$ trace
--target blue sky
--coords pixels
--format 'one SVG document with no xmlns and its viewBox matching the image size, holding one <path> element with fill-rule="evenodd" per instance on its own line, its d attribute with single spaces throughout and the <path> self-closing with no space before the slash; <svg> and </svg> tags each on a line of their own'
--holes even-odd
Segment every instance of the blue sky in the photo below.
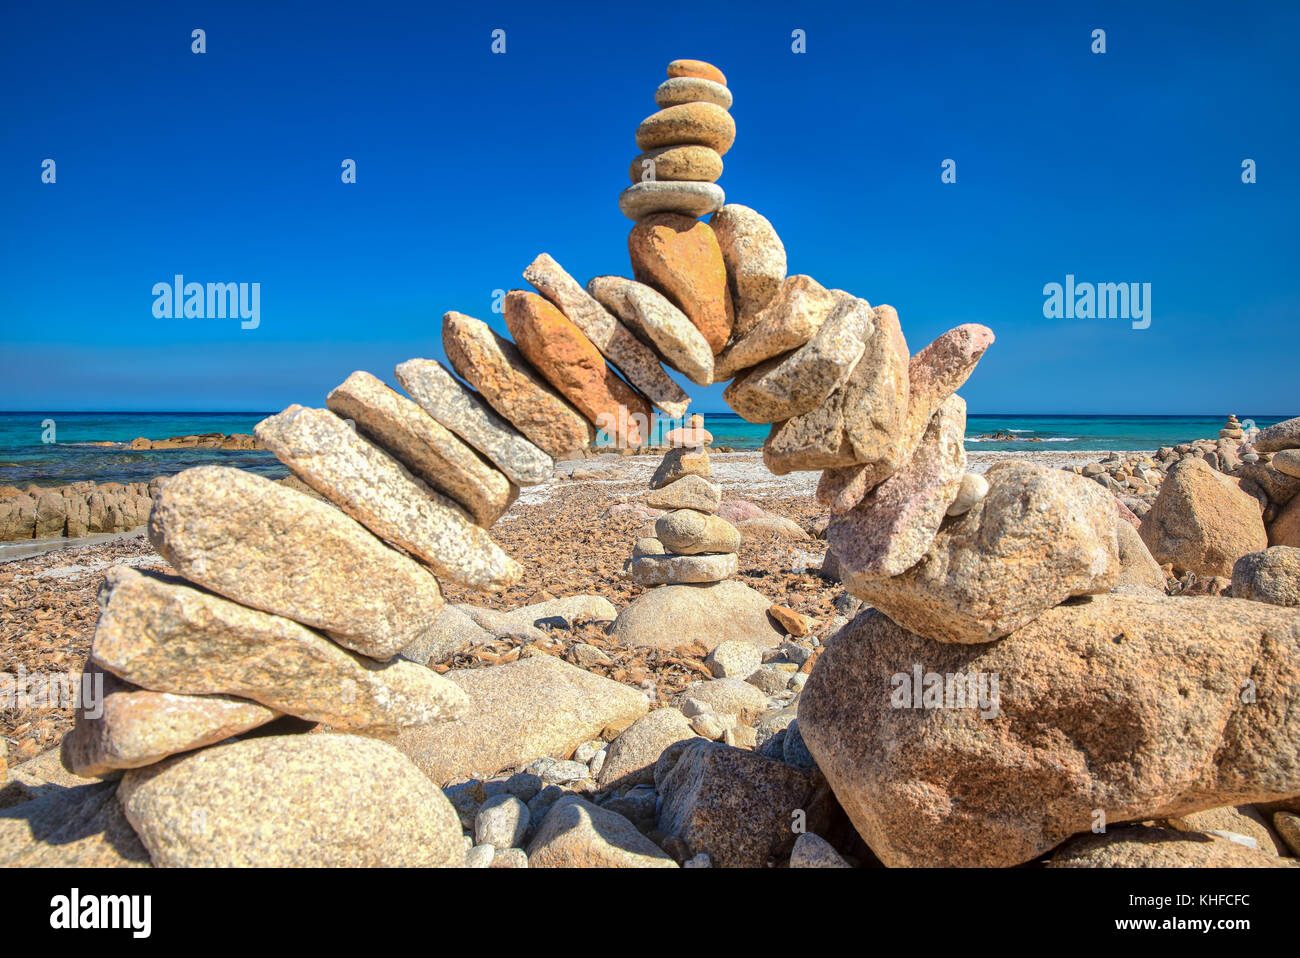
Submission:
<svg viewBox="0 0 1300 958">
<path fill-rule="evenodd" d="M 142 3 L 119 15 L 100 5 L 15 2 L 0 15 L 0 300 L 0 409 L 269 409 L 315 403 L 355 368 L 392 380 L 392 366 L 411 355 L 441 358 L 440 315 L 453 308 L 505 326 L 491 311 L 493 290 L 524 286 L 520 273 L 537 252 L 548 251 L 581 281 L 602 273 L 628 274 L 627 221 L 616 208 L 641 121 L 671 58 L 704 57 L 727 72 L 738 134 L 720 182 L 730 200 L 759 209 L 781 232 L 793 271 L 897 309 L 913 352 L 956 323 L 986 322 L 999 338 L 963 391 L 973 413 L 1296 413 L 1300 188 L 1293 165 L 1300 152 L 1300 7 L 1293 3 L 1049 4 L 671 4 L 541 5 Z M 193 281 L 261 283 L 261 326 L 244 331 L 237 320 L 155 319 L 151 288 L 178 273 Z M 1082 281 L 1151 283 L 1152 324 L 1142 331 L 1119 319 L 1044 319 L 1042 286 L 1070 275 Z M 720 388 L 688 387 L 702 411 L 724 410 Z M 490 53 L 492 29 L 506 29 L 507 54 Z M 206 30 L 207 53 L 190 53 L 192 29 Z M 1241 183 L 1242 159 L 1256 160 L 1258 183 Z M 807 53 L 791 53 L 791 30 L 806 30 Z M 340 182 L 343 159 L 357 161 L 357 183 Z M 941 161 L 956 160 L 957 183 L 941 183 Z M 1106 54 L 1090 52 L 1094 28 L 1106 30 Z M 41 183 L 43 159 L 55 159 L 57 182 Z"/>
</svg>

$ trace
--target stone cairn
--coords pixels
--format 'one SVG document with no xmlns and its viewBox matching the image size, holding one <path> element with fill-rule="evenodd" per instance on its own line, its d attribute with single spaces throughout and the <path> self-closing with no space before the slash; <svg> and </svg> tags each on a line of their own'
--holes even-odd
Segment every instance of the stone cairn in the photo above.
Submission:
<svg viewBox="0 0 1300 958">
<path fill-rule="evenodd" d="M 445 794 L 383 736 L 465 715 L 464 690 L 427 667 L 429 625 L 443 604 L 440 582 L 491 592 L 511 586 L 524 572 L 486 533 L 526 486 L 547 481 L 555 459 L 587 448 L 601 427 L 618 443 L 640 446 L 652 406 L 679 419 L 690 401 L 662 363 L 700 384 L 732 380 L 723 396 L 749 422 L 772 424 L 762 454 L 770 471 L 822 470 L 816 496 L 832 513 L 826 536 L 849 592 L 872 605 L 829 641 L 799 699 L 801 737 L 860 835 L 886 865 L 1011 865 L 1031 860 L 1097 823 L 1135 821 L 1300 793 L 1297 753 L 1270 745 L 1300 740 L 1295 629 L 1285 610 L 1262 607 L 1224 613 L 1221 605 L 1145 594 L 1106 595 L 1121 575 L 1114 497 L 1085 477 L 1024 463 L 999 464 L 981 477 L 966 472 L 964 383 L 994 338 L 986 326 L 962 324 L 911 355 L 895 310 L 786 272 L 786 253 L 770 222 L 749 207 L 724 203 L 715 181 L 735 133 L 724 75 L 700 61 L 675 61 L 636 137 L 640 155 L 619 207 L 636 222 L 627 240 L 634 279 L 596 276 L 585 289 L 544 252 L 523 273 L 536 292 L 510 291 L 503 310 L 513 343 L 469 315 L 446 313 L 441 338 L 452 368 L 414 358 L 395 368 L 408 399 L 361 371 L 330 392 L 324 409 L 293 406 L 259 424 L 255 436 L 305 484 L 305 492 L 233 468 L 197 467 L 165 480 L 154 493 L 148 535 L 181 578 L 116 568 L 107 575 L 88 668 L 111 675 L 102 716 L 80 715 L 62 750 L 67 769 L 87 777 L 126 769 L 117 797 L 155 864 L 453 865 L 465 862 L 460 826 Z M 650 503 L 675 509 L 655 525 L 664 554 L 645 542 L 631 567 L 642 583 L 719 579 L 735 570 L 736 529 L 717 520 L 703 428 L 692 423 L 657 471 Z M 930 677 L 1001 676 L 1001 699 L 982 708 L 932 708 Z M 283 724 L 247 735 L 285 715 L 366 736 L 294 734 Z M 898 676 L 927 683 L 900 707 Z M 1264 708 L 1244 704 L 1238 692 L 1248 678 Z M 669 835 L 684 827 L 665 812 L 658 825 Z M 789 814 L 777 807 L 772 820 L 788 834 Z"/>
<path fill-rule="evenodd" d="M 715 513 L 721 501 L 721 487 L 709 481 L 711 466 L 707 450 L 713 436 L 703 428 L 702 416 L 691 416 L 687 427 L 671 430 L 665 438 L 671 447 L 652 476 L 650 484 L 652 491 L 646 502 L 649 507 L 670 510 L 655 521 L 655 535 L 641 538 L 635 545 L 629 571 L 633 582 L 648 587 L 676 584 L 712 584 L 726 579 L 735 573 L 741 536 L 735 526 Z"/>
</svg>

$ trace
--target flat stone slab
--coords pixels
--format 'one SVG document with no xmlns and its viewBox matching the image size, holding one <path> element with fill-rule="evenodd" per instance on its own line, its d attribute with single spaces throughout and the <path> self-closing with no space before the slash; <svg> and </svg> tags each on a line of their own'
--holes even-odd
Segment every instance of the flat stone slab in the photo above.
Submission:
<svg viewBox="0 0 1300 958">
<path fill-rule="evenodd" d="M 370 373 L 358 371 L 329 393 L 326 402 L 329 409 L 343 419 L 353 421 L 361 432 L 399 461 L 414 475 L 464 508 L 481 527 L 489 527 L 504 513 L 519 495 L 519 489 L 502 473 L 412 401 L 398 394 Z"/>
<path fill-rule="evenodd" d="M 433 360 L 414 358 L 399 364 L 395 369 L 395 375 L 401 385 L 421 407 L 442 425 L 479 451 L 518 486 L 538 485 L 552 477 L 555 461 L 493 410 L 483 399 L 462 383 L 442 364 Z"/>
<path fill-rule="evenodd" d="M 438 785 L 474 777 L 486 777 L 498 771 L 517 768 L 541 757 L 568 758 L 579 745 L 597 738 L 612 738 L 648 711 L 648 700 L 639 690 L 587 672 L 553 657 L 539 654 L 504 665 L 475 669 L 455 669 L 447 677 L 468 695 L 472 711 L 459 721 L 401 731 L 394 742 Z"/>
<path fill-rule="evenodd" d="M 420 637 L 443 604 L 437 580 L 426 568 L 383 544 L 362 525 L 325 502 L 255 474 L 217 465 L 189 469 L 167 479 L 156 494 L 149 520 L 149 540 L 171 566 L 185 578 L 245 606 L 280 615 L 322 631 L 339 644 L 383 662 Z"/>
<path fill-rule="evenodd" d="M 713 380 L 714 357 L 707 341 L 685 314 L 657 290 L 636 281 L 616 276 L 598 276 L 588 282 L 587 291 L 599 302 L 618 317 L 635 334 L 648 341 L 667 364 L 700 385 L 709 385 Z"/>
<path fill-rule="evenodd" d="M 725 202 L 725 194 L 722 188 L 711 182 L 655 180 L 636 183 L 624 189 L 619 197 L 619 209 L 627 218 L 635 221 L 657 213 L 674 213 L 698 217 L 707 215 L 721 208 Z"/>
<path fill-rule="evenodd" d="M 179 578 L 118 567 L 108 571 L 100 595 L 101 613 L 89 654 L 92 663 L 141 688 L 183 695 L 226 695 L 249 699 L 277 711 L 342 728 L 388 729 L 458 718 L 467 708 L 464 694 L 451 682 L 422 666 L 399 659 L 382 666 L 340 648 L 321 635 L 287 619 L 253 610 L 192 587 Z"/>
<path fill-rule="evenodd" d="M 735 574 L 737 567 L 737 556 L 733 553 L 721 554 L 689 555 L 649 555 L 634 558 L 631 562 L 630 572 L 633 581 L 642 586 L 653 586 L 692 583 L 712 583 L 719 582 Z"/>
<path fill-rule="evenodd" d="M 595 428 L 575 408 L 537 374 L 511 342 L 500 336 L 480 320 L 453 311 L 444 314 L 442 336 L 444 348 L 455 372 L 472 385 L 498 413 L 553 459 L 566 459 L 587 449 L 596 439 Z"/>
<path fill-rule="evenodd" d="M 482 591 L 500 591 L 517 582 L 523 569 L 496 545 L 485 530 L 473 523 L 460 506 L 430 488 L 379 447 L 365 440 L 330 411 L 293 405 L 280 414 L 265 419 L 255 427 L 255 435 L 300 478 L 377 535 L 413 555 L 443 579 Z"/>
<path fill-rule="evenodd" d="M 825 289 L 810 276 L 798 274 L 784 278 L 771 301 L 737 329 L 733 329 L 734 341 L 716 356 L 714 367 L 714 382 L 723 382 L 743 371 L 802 346 L 812 338 L 830 315 L 838 300 L 837 292 Z"/>
<path fill-rule="evenodd" d="M 101 713 L 92 718 L 85 708 L 78 709 L 75 726 L 60 745 L 63 765 L 74 774 L 91 777 L 107 774 L 113 770 L 146 766 L 174 754 L 207 746 L 266 724 L 282 713 L 252 701 L 226 696 L 197 696 L 155 692 L 134 687 L 105 673 Z"/>
<path fill-rule="evenodd" d="M 557 307 L 623 375 L 631 385 L 670 417 L 677 418 L 684 415 L 691 398 L 667 375 L 653 351 L 638 339 L 546 253 L 541 253 L 524 271 L 523 277 Z"/>
</svg>

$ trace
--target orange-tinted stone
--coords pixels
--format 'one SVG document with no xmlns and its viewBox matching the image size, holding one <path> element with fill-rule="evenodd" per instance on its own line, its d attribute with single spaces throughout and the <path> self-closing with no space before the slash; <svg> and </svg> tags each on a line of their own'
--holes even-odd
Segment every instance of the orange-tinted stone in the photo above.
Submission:
<svg viewBox="0 0 1300 958">
<path fill-rule="evenodd" d="M 715 66 L 704 61 L 692 59 L 679 59 L 673 61 L 668 65 L 667 74 L 669 78 L 680 77 L 695 77 L 710 80 L 725 86 L 727 82 L 724 74 Z"/>
<path fill-rule="evenodd" d="M 644 218 L 635 225 L 629 234 L 628 245 L 635 278 L 661 292 L 683 311 L 704 337 L 715 355 L 722 350 L 729 338 L 734 318 L 722 252 L 716 237 L 708 224 L 679 214 L 658 214 Z"/>
</svg>

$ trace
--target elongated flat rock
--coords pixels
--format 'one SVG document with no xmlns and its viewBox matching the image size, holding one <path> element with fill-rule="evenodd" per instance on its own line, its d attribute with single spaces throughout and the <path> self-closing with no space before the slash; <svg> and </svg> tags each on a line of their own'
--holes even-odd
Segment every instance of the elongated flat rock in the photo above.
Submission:
<svg viewBox="0 0 1300 958">
<path fill-rule="evenodd" d="M 519 490 L 508 478 L 413 402 L 399 395 L 371 374 L 359 370 L 328 394 L 327 405 L 337 416 L 354 421 L 359 431 L 379 445 L 418 478 L 449 497 L 466 510 L 480 526 L 489 527 L 504 513 L 518 496 Z"/>
<path fill-rule="evenodd" d="M 340 644 L 382 662 L 422 636 L 443 604 L 438 582 L 424 567 L 383 544 L 362 525 L 321 500 L 251 473 L 226 467 L 206 466 L 189 469 L 167 479 L 156 494 L 149 520 L 149 540 L 174 569 L 189 580 L 246 606 L 286 617 L 321 631 Z"/>
<path fill-rule="evenodd" d="M 120 788 L 118 799 L 157 867 L 386 867 L 401 868 L 458 867 L 464 864 L 464 844 L 456 813 L 442 791 L 389 743 L 354 735 L 314 734 L 265 737 L 228 744 L 127 773 Z"/>
<path fill-rule="evenodd" d="M 716 356 L 714 366 L 714 382 L 730 380 L 738 373 L 804 345 L 815 335 L 835 308 L 839 292 L 825 289 L 810 276 L 794 275 L 786 278 L 766 307 L 747 319 L 747 326 L 733 329 L 734 342 Z"/>
<path fill-rule="evenodd" d="M 726 265 L 735 312 L 734 336 L 743 336 L 760 310 L 767 306 L 777 294 L 786 276 L 787 260 L 785 249 L 770 221 L 756 211 L 744 205 L 732 203 L 722 206 L 709 221 L 719 242 Z"/>
<path fill-rule="evenodd" d="M 506 296 L 504 312 L 507 324 L 520 351 L 545 378 L 599 429 L 609 434 L 620 447 L 636 448 L 648 438 L 641 432 L 641 423 L 647 428 L 652 414 L 649 405 L 606 364 L 604 357 L 576 325 L 548 301 L 534 293 L 512 289 Z"/>
<path fill-rule="evenodd" d="M 693 102 L 711 102 L 727 111 L 732 107 L 733 95 L 725 85 L 702 77 L 674 77 L 665 81 L 655 90 L 655 104 L 662 108 Z"/>
<path fill-rule="evenodd" d="M 644 151 L 660 147 L 689 144 L 706 146 L 724 156 L 734 143 L 736 132 L 735 122 L 727 110 L 713 103 L 696 101 L 664 108 L 644 119 L 636 130 L 636 146 Z"/>
<path fill-rule="evenodd" d="M 635 183 L 622 191 L 619 196 L 619 209 L 627 218 L 635 221 L 657 213 L 674 213 L 696 217 L 705 216 L 719 209 L 725 202 L 725 194 L 722 188 L 713 183 L 692 181 L 671 181 L 666 179 Z"/>
<path fill-rule="evenodd" d="M 623 375 L 631 385 L 672 418 L 683 416 L 691 399 L 666 373 L 652 350 L 639 340 L 546 253 L 541 253 L 524 272 L 523 277 L 561 311 Z"/>
<path fill-rule="evenodd" d="M 518 486 L 542 484 L 553 476 L 554 464 L 552 458 L 528 440 L 439 362 L 415 357 L 396 366 L 395 374 L 400 384 L 423 409 L 442 425 L 479 451 Z"/>
<path fill-rule="evenodd" d="M 667 364 L 700 385 L 710 385 L 713 377 L 714 357 L 707 341 L 681 310 L 656 290 L 636 281 L 616 276 L 599 276 L 589 281 L 587 291 L 602 305 L 617 316 L 636 335 L 652 346 Z"/>
<path fill-rule="evenodd" d="M 178 578 L 117 567 L 109 570 L 100 593 L 101 612 L 89 655 L 92 663 L 141 688 L 189 696 L 224 695 L 254 700 L 270 709 L 341 728 L 390 729 L 456 719 L 467 711 L 466 697 L 452 683 L 423 666 L 399 659 L 382 666 L 338 647 L 323 636 L 285 618 L 260 612 L 193 588 Z"/>
<path fill-rule="evenodd" d="M 715 182 L 723 173 L 723 163 L 720 156 L 710 148 L 696 145 L 685 145 L 659 148 L 638 155 L 629 166 L 629 177 L 632 183 L 665 180 L 670 181 Z"/>
<path fill-rule="evenodd" d="M 864 496 L 911 456 L 930 419 L 941 404 L 967 380 L 994 338 L 993 330 L 978 324 L 965 324 L 946 332 L 910 359 L 908 372 L 909 386 L 908 410 L 891 457 L 874 462 L 826 471 L 818 485 L 817 500 L 837 513 L 853 508 Z"/>
<path fill-rule="evenodd" d="M 966 402 L 955 393 L 946 400 L 932 419 L 918 447 L 905 467 L 871 491 L 862 503 L 846 514 L 833 516 L 827 530 L 827 542 L 839 560 L 843 577 L 863 578 L 898 575 L 913 566 L 926 554 L 960 488 L 967 461 L 964 443 L 966 419 Z"/>
<path fill-rule="evenodd" d="M 734 411 L 749 422 L 773 423 L 811 411 L 844 383 L 865 351 L 866 342 L 873 333 L 872 311 L 867 303 L 846 293 L 840 293 L 835 309 L 808 343 L 788 354 L 768 360 L 745 373 L 724 390 L 724 398 Z"/>
<path fill-rule="evenodd" d="M 637 557 L 631 561 L 630 570 L 632 580 L 639 585 L 648 586 L 720 582 L 735 574 L 737 567 L 737 557 L 735 553 L 698 555 L 649 555 Z"/>
<path fill-rule="evenodd" d="M 330 411 L 293 405 L 278 415 L 263 420 L 255 428 L 255 436 L 298 476 L 376 534 L 414 556 L 445 580 L 483 591 L 498 591 L 516 583 L 523 570 L 494 543 L 486 531 L 472 522 L 457 504 L 435 492 L 377 446 L 364 439 Z"/>
<path fill-rule="evenodd" d="M 734 315 L 723 256 L 715 234 L 707 224 L 687 216 L 667 213 L 651 215 L 639 221 L 629 233 L 628 248 L 635 278 L 662 293 L 681 310 L 703 335 L 715 356 L 725 346 L 731 333 Z"/>
<path fill-rule="evenodd" d="M 443 319 L 443 344 L 454 371 L 477 389 L 498 413 L 553 459 L 567 458 L 586 449 L 595 441 L 595 428 L 532 369 L 514 345 L 498 335 L 480 320 L 455 312 L 447 312 Z"/>
<path fill-rule="evenodd" d="M 102 708 L 96 716 L 84 707 L 78 709 L 74 728 L 63 740 L 60 751 L 64 768 L 86 778 L 104 775 L 116 769 L 136 768 L 155 763 L 171 755 L 211 745 L 274 720 L 282 713 L 252 701 L 221 695 L 199 696 L 150 691 L 131 686 L 109 673 L 104 673 Z"/>
<path fill-rule="evenodd" d="M 872 311 L 876 330 L 846 383 L 810 412 L 774 424 L 763 447 L 764 461 L 770 471 L 780 476 L 792 471 L 840 468 L 860 463 L 872 463 L 878 471 L 892 473 L 900 464 L 897 459 L 902 424 L 908 409 L 908 353 L 897 315 L 891 307 L 881 306 Z"/>
</svg>

